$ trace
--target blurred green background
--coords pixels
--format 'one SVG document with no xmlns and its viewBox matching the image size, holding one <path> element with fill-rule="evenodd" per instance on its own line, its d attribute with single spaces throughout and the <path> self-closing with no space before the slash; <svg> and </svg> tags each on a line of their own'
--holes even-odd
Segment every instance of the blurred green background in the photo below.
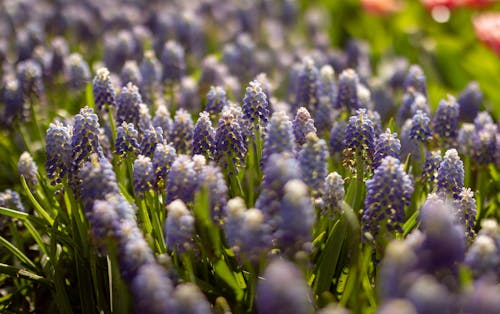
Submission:
<svg viewBox="0 0 500 314">
<path fill-rule="evenodd" d="M 472 23 L 472 18 L 481 12 L 500 11 L 500 4 L 491 5 L 480 9 L 474 8 L 454 8 L 447 23 L 437 23 L 419 0 L 401 1 L 402 7 L 400 11 L 389 15 L 375 15 L 364 10 L 361 5 L 359 0 L 332 0 L 312 1 L 302 0 L 301 9 L 305 10 L 318 5 L 324 8 L 327 13 L 329 22 L 328 30 L 333 46 L 343 47 L 350 37 L 361 39 L 369 43 L 371 47 L 372 62 L 376 72 L 376 66 L 382 58 L 397 55 L 406 57 L 410 63 L 416 63 L 422 66 L 427 76 L 430 101 L 432 107 L 436 107 L 439 100 L 445 97 L 447 93 L 455 96 L 471 81 L 477 81 L 485 96 L 484 107 L 491 112 L 498 119 L 500 115 L 500 57 L 479 41 L 476 36 Z"/>
</svg>

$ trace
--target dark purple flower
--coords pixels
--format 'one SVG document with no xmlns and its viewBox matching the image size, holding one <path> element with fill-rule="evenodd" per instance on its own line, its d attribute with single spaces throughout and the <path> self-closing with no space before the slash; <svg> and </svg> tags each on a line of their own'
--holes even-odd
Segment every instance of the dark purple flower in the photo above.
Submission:
<svg viewBox="0 0 500 314">
<path fill-rule="evenodd" d="M 411 89 L 421 94 L 427 98 L 427 83 L 425 75 L 419 65 L 412 65 L 409 69 L 406 77 L 404 81 L 403 86 L 405 92 Z"/>
<path fill-rule="evenodd" d="M 187 204 L 191 203 L 194 199 L 194 194 L 198 186 L 199 179 L 195 170 L 195 166 L 192 159 L 186 155 L 178 155 L 171 167 L 168 173 L 166 188 L 166 203 L 170 203 L 177 199 L 181 200 Z"/>
<path fill-rule="evenodd" d="M 376 169 L 380 165 L 382 160 L 387 156 L 391 156 L 395 158 L 399 159 L 400 155 L 401 148 L 401 144 L 398 138 L 396 133 L 391 133 L 391 129 L 387 129 L 386 132 L 382 133 L 376 140 L 375 148 L 374 152 L 373 161 L 373 168 Z"/>
<path fill-rule="evenodd" d="M 304 277 L 299 268 L 292 263 L 288 261 L 280 259 L 276 259 L 269 264 L 264 272 L 262 281 L 258 281 L 256 299 L 258 312 L 263 314 L 278 313 L 291 313 L 289 314 L 309 313 L 313 312 L 311 292 Z"/>
<path fill-rule="evenodd" d="M 388 231 L 402 233 L 402 225 L 405 220 L 405 206 L 409 206 L 414 189 L 412 181 L 403 168 L 398 159 L 391 156 L 386 156 L 381 162 L 380 166 L 376 168 L 372 178 L 366 181 L 366 194 L 364 210 L 362 218 L 362 228 L 364 232 L 369 232 L 374 237 L 378 235 L 381 226 Z"/>
<path fill-rule="evenodd" d="M 418 110 L 413 116 L 411 120 L 410 138 L 418 141 L 422 143 L 425 143 L 430 140 L 432 136 L 430 126 L 430 118 L 424 111 Z"/>
<path fill-rule="evenodd" d="M 293 131 L 296 147 L 299 150 L 306 141 L 306 135 L 311 132 L 316 133 L 316 129 L 314 125 L 314 121 L 311 117 L 308 111 L 305 107 L 300 107 L 297 111 L 295 118 L 292 123 Z"/>
<path fill-rule="evenodd" d="M 457 97 L 457 101 L 459 105 L 459 120 L 464 121 L 471 122 L 476 116 L 483 101 L 483 95 L 481 91 L 477 82 L 470 82 L 465 88 Z"/>
<path fill-rule="evenodd" d="M 203 167 L 200 174 L 200 188 L 205 189 L 205 191 L 209 201 L 210 215 L 212 219 L 217 225 L 221 225 L 223 221 L 224 215 L 226 211 L 226 205 L 227 201 L 228 189 L 222 173 L 220 168 L 210 164 Z"/>
<path fill-rule="evenodd" d="M 215 159 L 220 166 L 224 169 L 232 165 L 237 169 L 243 165 L 245 161 L 245 156 L 247 151 L 241 123 L 234 115 L 230 109 L 222 112 L 216 131 L 215 140 L 216 150 Z"/>
<path fill-rule="evenodd" d="M 321 194 L 324 189 L 324 181 L 328 173 L 328 162 L 329 152 L 326 143 L 323 139 L 319 139 L 317 135 L 313 132 L 306 135 L 306 142 L 302 147 L 298 154 L 298 159 L 302 172 L 304 181 L 315 194 Z"/>
<path fill-rule="evenodd" d="M 211 116 L 212 118 L 216 116 L 221 112 L 223 108 L 227 103 L 228 102 L 224 88 L 220 86 L 211 86 L 209 91 L 207 94 L 207 103 L 205 109 Z"/>
<path fill-rule="evenodd" d="M 124 63 L 124 64 L 121 70 L 120 76 L 120 80 L 122 85 L 128 85 L 128 83 L 131 83 L 136 86 L 140 86 L 142 79 L 140 71 L 136 60 L 129 60 Z"/>
<path fill-rule="evenodd" d="M 303 59 L 301 68 L 299 72 L 296 81 L 296 91 L 295 102 L 293 107 L 294 111 L 301 107 L 304 107 L 313 112 L 316 108 L 319 99 L 318 96 L 318 70 L 314 64 L 314 60 L 310 57 L 307 57 Z"/>
<path fill-rule="evenodd" d="M 265 165 L 269 157 L 273 154 L 277 153 L 288 152 L 292 153 L 295 152 L 295 144 L 292 126 L 287 114 L 281 111 L 278 111 L 273 113 L 269 124 L 267 125 L 264 145 L 262 153 L 262 165 Z"/>
<path fill-rule="evenodd" d="M 48 177 L 51 181 L 52 184 L 61 183 L 64 178 L 71 168 L 71 163 L 70 158 L 72 154 L 71 149 L 71 135 L 68 127 L 57 121 L 55 123 L 51 123 L 46 134 L 46 161 L 45 165 Z"/>
<path fill-rule="evenodd" d="M 345 109 L 349 112 L 353 112 L 360 108 L 358 97 L 358 90 L 359 78 L 356 72 L 350 68 L 346 70 L 342 71 L 339 77 L 338 84 L 337 101 L 336 99 L 335 108 L 338 109 Z"/>
<path fill-rule="evenodd" d="M 186 68 L 185 61 L 184 51 L 183 47 L 174 41 L 167 41 L 164 46 L 161 57 L 162 71 L 163 75 L 162 79 L 169 83 L 179 82 L 184 75 L 185 69 Z"/>
<path fill-rule="evenodd" d="M 29 115 L 29 108 L 26 108 L 23 96 L 22 88 L 19 82 L 16 78 L 8 78 L 3 87 L 3 102 L 5 106 L 4 111 L 4 115 L 2 119 L 9 127 L 13 122 L 18 121 L 22 121 L 26 119 Z"/>
<path fill-rule="evenodd" d="M 152 189 L 155 183 L 155 172 L 150 158 L 140 154 L 134 162 L 133 167 L 133 181 L 134 191 L 140 198 L 144 198 L 144 193 Z"/>
<path fill-rule="evenodd" d="M 451 140 L 456 138 L 458 134 L 458 127 L 459 107 L 457 102 L 453 97 L 449 96 L 448 100 L 441 100 L 438 106 L 435 116 L 433 120 L 433 133 L 439 137 L 447 140 Z"/>
<path fill-rule="evenodd" d="M 143 131 L 142 139 L 140 145 L 140 154 L 150 157 L 153 155 L 156 145 L 164 142 L 163 135 L 163 130 L 159 127 L 155 128 L 151 126 L 150 128 Z"/>
<path fill-rule="evenodd" d="M 79 114 L 75 115 L 74 120 L 71 142 L 71 161 L 77 170 L 80 165 L 88 159 L 90 155 L 95 153 L 102 156 L 102 149 L 99 141 L 100 127 L 97 116 L 91 108 L 85 107 L 81 109 Z"/>
<path fill-rule="evenodd" d="M 131 83 L 129 83 L 123 87 L 117 97 L 116 101 L 117 105 L 116 120 L 118 124 L 122 124 L 123 122 L 132 123 L 135 125 L 139 125 L 140 119 L 140 110 L 139 106 L 142 102 L 142 98 L 139 92 L 138 87 Z"/>
<path fill-rule="evenodd" d="M 251 81 L 246 89 L 245 98 L 244 96 L 242 106 L 243 114 L 243 118 L 249 121 L 253 125 L 261 125 L 265 126 L 269 120 L 270 110 L 268 100 L 266 94 L 263 92 L 261 84 L 257 81 Z"/>
<path fill-rule="evenodd" d="M 355 173 L 358 161 L 364 161 L 366 170 L 371 166 L 373 158 L 375 145 L 375 135 L 373 123 L 368 117 L 366 109 L 358 109 L 355 114 L 350 117 L 346 130 L 344 144 L 344 163 L 351 171 Z"/>
<path fill-rule="evenodd" d="M 205 156 L 208 160 L 212 160 L 214 155 L 215 145 L 215 131 L 212 126 L 208 112 L 203 111 L 200 114 L 194 129 L 193 136 L 193 145 L 192 152 L 194 156 L 196 154 Z"/>
<path fill-rule="evenodd" d="M 31 101 L 35 100 L 39 101 L 43 98 L 45 93 L 43 84 L 42 79 L 42 70 L 39 64 L 31 60 L 27 60 L 19 63 L 16 68 L 17 76 L 22 92 L 25 101 Z"/>
<path fill-rule="evenodd" d="M 464 186 L 464 172 L 463 163 L 458 154 L 455 148 L 450 150 L 446 151 L 445 155 L 439 167 L 437 177 L 437 193 L 444 196 L 450 195 L 454 197 L 452 198 L 458 199 L 461 191 Z"/>
<path fill-rule="evenodd" d="M 155 186 L 156 192 L 165 187 L 167 180 L 167 176 L 172 164 L 177 157 L 175 148 L 168 144 L 158 143 L 155 148 L 152 160 L 153 166 L 155 173 Z"/>
<path fill-rule="evenodd" d="M 429 184 L 433 185 L 437 183 L 437 176 L 438 170 L 442 160 L 441 158 L 441 154 L 439 150 L 435 150 L 437 151 L 430 151 L 426 153 L 425 161 L 423 170 L 422 171 L 422 178 L 427 182 L 425 183 Z"/>
<path fill-rule="evenodd" d="M 106 112 L 113 108 L 116 108 L 116 100 L 115 91 L 113 86 L 111 80 L 110 74 L 107 68 L 101 68 L 97 70 L 96 75 L 93 80 L 93 92 L 95 105 L 98 112 Z"/>
<path fill-rule="evenodd" d="M 168 248 L 176 254 L 181 255 L 194 249 L 194 237 L 195 233 L 194 218 L 187 208 L 184 202 L 180 199 L 176 199 L 167 205 L 167 218 L 165 224 L 165 238 Z"/>
<path fill-rule="evenodd" d="M 344 121 L 337 121 L 335 122 L 334 122 L 331 130 L 330 133 L 328 145 L 330 150 L 330 154 L 332 155 L 343 152 L 345 145 L 344 147 L 344 142 L 346 133 L 347 123 Z"/>
<path fill-rule="evenodd" d="M 72 53 L 67 59 L 66 69 L 68 78 L 69 86 L 74 90 L 82 90 L 89 81 L 91 77 L 89 67 L 86 61 L 82 57 L 79 53 Z"/>
<path fill-rule="evenodd" d="M 175 115 L 170 134 L 169 139 L 179 154 L 186 153 L 190 153 L 191 151 L 193 140 L 194 125 L 193 121 L 189 112 L 181 108 L 177 110 Z"/>
<path fill-rule="evenodd" d="M 116 153 L 121 159 L 130 155 L 133 156 L 137 153 L 139 149 L 138 136 L 138 131 L 135 129 L 134 124 L 130 123 L 123 122 L 122 125 L 118 126 L 117 130 L 117 134 L 115 144 L 115 149 Z"/>
</svg>

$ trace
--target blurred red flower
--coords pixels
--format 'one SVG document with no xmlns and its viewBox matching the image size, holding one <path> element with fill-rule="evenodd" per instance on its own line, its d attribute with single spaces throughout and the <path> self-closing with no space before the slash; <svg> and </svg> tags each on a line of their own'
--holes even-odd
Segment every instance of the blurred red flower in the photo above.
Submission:
<svg viewBox="0 0 500 314">
<path fill-rule="evenodd" d="M 385 15 L 393 13 L 400 11 L 402 5 L 401 1 L 397 0 L 361 0 L 362 9 L 370 13 L 378 15 Z"/>
<path fill-rule="evenodd" d="M 476 34 L 480 41 L 484 43 L 493 50 L 500 56 L 500 12 L 490 12 L 478 15 L 473 18 L 473 24 Z"/>
<path fill-rule="evenodd" d="M 489 5 L 494 3 L 499 0 L 421 0 L 424 6 L 429 10 L 431 10 L 437 7 L 445 7 L 451 9 L 459 7 L 481 7 Z"/>
</svg>

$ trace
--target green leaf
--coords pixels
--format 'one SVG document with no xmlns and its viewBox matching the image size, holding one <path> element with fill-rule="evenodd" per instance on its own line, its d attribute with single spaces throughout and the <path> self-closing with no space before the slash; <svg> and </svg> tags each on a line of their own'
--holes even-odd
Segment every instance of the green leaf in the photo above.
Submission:
<svg viewBox="0 0 500 314">
<path fill-rule="evenodd" d="M 26 182 L 25 178 L 21 175 L 21 183 L 26 194 L 30 200 L 33 205 L 36 212 L 42 217 L 52 226 L 54 222 L 54 219 L 48 214 L 34 197 L 31 191 Z"/>
<path fill-rule="evenodd" d="M 0 214 L 8 216 L 12 218 L 15 218 L 23 220 L 29 217 L 30 216 L 26 213 L 16 210 L 11 209 L 4 207 L 0 207 Z"/>
<path fill-rule="evenodd" d="M 1 236 L 0 237 L 0 244 L 2 245 L 16 257 L 18 258 L 20 262 L 27 266 L 32 270 L 36 272 L 38 272 L 39 271 L 36 265 L 25 255 L 16 247 L 7 240 Z"/>
<path fill-rule="evenodd" d="M 219 277 L 230 286 L 233 290 L 235 294 L 238 301 L 242 300 L 244 294 L 240 284 L 239 282 L 235 277 L 233 272 L 232 272 L 223 258 L 221 258 L 214 266 L 215 273 Z"/>
<path fill-rule="evenodd" d="M 2 263 L 0 263 L 0 273 L 6 274 L 13 277 L 18 277 L 26 279 L 32 281 L 44 284 L 44 285 L 53 286 L 52 282 L 43 277 L 32 272 L 26 269 L 20 268 Z"/>
</svg>

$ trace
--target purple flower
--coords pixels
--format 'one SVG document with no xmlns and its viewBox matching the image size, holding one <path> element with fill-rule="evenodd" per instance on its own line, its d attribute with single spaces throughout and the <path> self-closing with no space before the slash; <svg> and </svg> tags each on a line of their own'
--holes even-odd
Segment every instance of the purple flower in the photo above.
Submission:
<svg viewBox="0 0 500 314">
<path fill-rule="evenodd" d="M 142 100 L 138 87 L 131 83 L 129 83 L 124 87 L 123 87 L 118 95 L 116 102 L 117 102 L 117 108 L 116 119 L 118 124 L 122 124 L 123 122 L 132 123 L 135 125 L 139 125 L 140 119 L 140 110 L 139 106 Z"/>
<path fill-rule="evenodd" d="M 181 255 L 194 249 L 194 240 L 193 240 L 195 229 L 194 222 L 194 218 L 187 208 L 184 202 L 180 199 L 176 199 L 167 205 L 167 217 L 165 225 L 165 238 L 168 248 L 178 255 Z"/>
<path fill-rule="evenodd" d="M 398 138 L 396 133 L 391 133 L 391 129 L 387 129 L 386 132 L 382 133 L 376 140 L 375 149 L 373 160 L 373 168 L 376 169 L 381 163 L 381 162 L 385 157 L 390 156 L 399 159 L 400 155 L 401 148 L 401 144 Z"/>
<path fill-rule="evenodd" d="M 343 152 L 345 145 L 344 147 L 344 142 L 346 133 L 347 123 L 344 121 L 337 121 L 335 122 L 334 122 L 331 130 L 330 133 L 328 145 L 330 150 L 330 154 L 332 155 Z"/>
<path fill-rule="evenodd" d="M 145 97 L 144 97 L 146 101 L 152 101 L 159 85 L 159 83 L 162 77 L 162 68 L 158 60 L 155 55 L 154 51 L 149 50 L 144 52 L 144 56 L 141 62 L 139 67 L 140 71 L 140 77 L 142 80 L 140 84 L 141 90 Z"/>
<path fill-rule="evenodd" d="M 411 120 L 410 138 L 418 141 L 422 143 L 426 143 L 430 140 L 432 136 L 430 126 L 430 119 L 424 111 L 418 110 L 413 116 Z"/>
<path fill-rule="evenodd" d="M 115 91 L 111 82 L 110 74 L 107 68 L 101 68 L 97 70 L 97 73 L 93 80 L 93 91 L 94 99 L 97 110 L 99 113 L 108 111 L 112 108 L 116 107 Z"/>
<path fill-rule="evenodd" d="M 155 263 L 149 263 L 140 267 L 137 272 L 131 283 L 130 289 L 134 297 L 134 308 L 136 313 L 142 313 L 159 314 L 170 313 L 169 307 L 171 308 L 173 287 L 171 282 L 166 273 L 165 269 Z"/>
<path fill-rule="evenodd" d="M 142 139 L 140 145 L 140 154 L 150 157 L 153 155 L 156 145 L 164 142 L 163 137 L 163 130 L 159 127 L 154 128 L 152 125 L 151 127 L 143 131 Z"/>
<path fill-rule="evenodd" d="M 442 160 L 441 158 L 441 154 L 439 150 L 435 150 L 437 151 L 430 151 L 426 153 L 425 161 L 423 170 L 422 171 L 422 178 L 429 184 L 433 185 L 437 183 L 437 176 L 438 170 Z"/>
<path fill-rule="evenodd" d="M 123 122 L 122 125 L 118 126 L 117 130 L 117 134 L 115 143 L 115 147 L 116 153 L 120 158 L 124 158 L 129 155 L 133 156 L 137 153 L 139 149 L 138 136 L 138 131 L 135 129 L 134 124 L 130 123 Z"/>
<path fill-rule="evenodd" d="M 32 189 L 38 184 L 38 170 L 37 166 L 33 160 L 33 159 L 29 153 L 25 151 L 21 155 L 18 161 L 18 172 L 19 176 L 24 177 L 28 186 Z"/>
<path fill-rule="evenodd" d="M 25 210 L 18 193 L 9 189 L 0 192 L 0 206 L 24 212 Z M 4 215 L 0 215 L 0 230 L 5 230 L 10 222 L 12 222 L 12 218 L 8 216 Z"/>
<path fill-rule="evenodd" d="M 258 282 L 256 298 L 258 312 L 263 314 L 278 313 L 309 313 L 313 312 L 311 292 L 304 277 L 299 269 L 292 263 L 288 261 L 279 259 L 275 259 L 266 268 L 263 275 L 263 279 Z"/>
<path fill-rule="evenodd" d="M 194 123 L 189 112 L 181 108 L 177 110 L 175 115 L 174 120 L 170 134 L 169 138 L 171 143 L 172 143 L 178 153 L 190 153 L 193 141 Z"/>
<path fill-rule="evenodd" d="M 77 53 L 72 53 L 67 59 L 67 66 L 66 64 L 68 80 L 70 87 L 74 90 L 81 90 L 85 87 L 86 83 L 90 81 L 90 71 L 87 62 L 83 59 L 81 55 Z"/>
<path fill-rule="evenodd" d="M 153 166 L 155 173 L 155 187 L 156 191 L 161 190 L 165 185 L 167 181 L 167 176 L 172 164 L 177 157 L 175 148 L 168 144 L 158 143 L 155 148 L 152 160 Z"/>
<path fill-rule="evenodd" d="M 359 104 L 358 95 L 358 90 L 359 78 L 357 74 L 354 70 L 350 69 L 346 69 L 340 74 L 338 82 L 338 89 L 337 98 L 335 106 L 336 109 L 347 109 L 348 112 L 353 112 L 360 108 Z"/>
<path fill-rule="evenodd" d="M 344 198 L 345 193 L 344 186 L 344 181 L 342 177 L 336 172 L 331 172 L 325 179 L 324 188 L 324 192 L 322 198 L 322 205 L 321 203 L 322 211 L 322 216 L 328 212 L 331 216 L 336 217 L 340 216 L 341 212 L 340 207 L 340 203 Z"/>
<path fill-rule="evenodd" d="M 362 217 L 362 227 L 364 232 L 369 232 L 374 237 L 378 235 L 381 226 L 388 231 L 403 233 L 402 226 L 405 220 L 405 207 L 410 204 L 412 195 L 414 190 L 413 184 L 410 178 L 405 172 L 398 159 L 391 156 L 386 156 L 381 162 L 380 166 L 376 168 L 372 178 L 366 181 L 366 194 L 364 210 Z"/>
<path fill-rule="evenodd" d="M 150 158 L 140 154 L 134 162 L 133 167 L 133 184 L 135 193 L 140 197 L 138 198 L 143 198 L 145 192 L 150 190 L 153 188 L 155 181 L 155 172 Z"/>
<path fill-rule="evenodd" d="M 85 163 L 80 169 L 78 174 L 81 182 L 79 186 L 82 201 L 87 212 L 91 211 L 95 200 L 105 200 L 108 194 L 119 194 L 119 190 L 116 175 L 110 163 L 107 159 L 94 154 L 90 156 L 90 160 Z"/>
<path fill-rule="evenodd" d="M 300 149 L 306 141 L 306 135 L 311 132 L 316 133 L 316 129 L 314 125 L 314 121 L 311 117 L 308 111 L 305 107 L 300 107 L 297 111 L 295 118 L 292 123 L 296 149 Z"/>
<path fill-rule="evenodd" d="M 187 282 L 181 284 L 177 286 L 173 294 L 172 293 L 171 305 L 166 313 L 179 314 L 208 314 L 212 313 L 211 307 L 205 296 L 195 284 Z"/>
<path fill-rule="evenodd" d="M 328 173 L 328 162 L 329 152 L 326 143 L 323 139 L 319 139 L 315 133 L 312 132 L 306 135 L 306 142 L 302 147 L 298 154 L 298 159 L 302 172 L 304 181 L 315 194 L 321 194 L 323 190 L 324 181 Z"/>
<path fill-rule="evenodd" d="M 253 125 L 266 125 L 268 121 L 270 113 L 269 105 L 266 94 L 263 91 L 261 84 L 257 81 L 251 81 L 246 89 L 245 97 L 243 99 L 242 109 L 243 111 L 243 118 L 249 121 Z"/>
<path fill-rule="evenodd" d="M 292 125 L 287 114 L 281 111 L 276 111 L 278 112 L 274 112 L 269 123 L 266 128 L 266 132 L 263 150 L 262 153 L 262 165 L 264 166 L 271 155 L 277 153 L 288 152 L 292 153 L 295 152 L 295 142 L 293 132 Z"/>
<path fill-rule="evenodd" d="M 427 98 L 427 84 L 425 75 L 419 65 L 412 65 L 409 69 L 406 77 L 403 84 L 404 91 L 407 91 L 411 89 L 421 94 Z"/>
<path fill-rule="evenodd" d="M 487 124 L 477 131 L 474 143 L 474 148 L 472 156 L 475 161 L 479 164 L 486 164 L 494 162 L 494 159 L 497 143 L 496 144 L 497 126 L 494 124 Z"/>
<path fill-rule="evenodd" d="M 476 218 L 477 211 L 476 210 L 476 202 L 474 196 L 474 194 L 470 188 L 462 188 L 459 195 L 458 194 L 458 199 L 453 202 L 456 208 L 456 215 L 458 220 L 464 228 L 467 238 L 470 242 L 475 236 L 474 225 Z"/>
<path fill-rule="evenodd" d="M 228 102 L 224 88 L 220 86 L 211 86 L 209 91 L 207 94 L 207 103 L 205 109 L 210 115 L 213 118 L 219 114 L 227 103 Z"/>
<path fill-rule="evenodd" d="M 163 105 L 159 105 L 157 109 L 153 118 L 152 123 L 155 129 L 159 127 L 162 129 L 163 137 L 167 140 L 169 139 L 170 133 L 172 129 L 173 122 L 171 118 L 170 113 L 167 108 Z"/>
<path fill-rule="evenodd" d="M 500 268 L 500 251 L 493 238 L 484 234 L 480 234 L 474 239 L 467 252 L 465 258 L 465 263 L 471 270 L 475 277 L 488 276 L 495 278 L 498 276 L 498 272 Z"/>
<path fill-rule="evenodd" d="M 205 190 L 209 203 L 210 215 L 215 224 L 222 225 L 223 220 L 226 209 L 228 190 L 225 180 L 220 168 L 210 164 L 203 167 L 200 174 L 200 188 Z"/>
<path fill-rule="evenodd" d="M 350 169 L 351 173 L 356 171 L 357 163 L 363 159 L 365 162 L 365 168 L 367 169 L 371 166 L 374 153 L 375 139 L 375 134 L 372 121 L 368 117 L 366 109 L 358 109 L 354 115 L 350 117 L 346 130 L 344 144 L 344 164 Z"/>
<path fill-rule="evenodd" d="M 120 80 L 122 85 L 128 85 L 128 83 L 131 83 L 136 86 L 140 86 L 140 85 L 142 81 L 141 75 L 137 62 L 134 60 L 130 60 L 126 61 L 122 68 L 120 75 Z"/>
<path fill-rule="evenodd" d="M 451 149 L 446 151 L 445 155 L 439 167 L 437 177 L 437 193 L 441 195 L 450 195 L 454 197 L 452 198 L 458 199 L 461 191 L 464 186 L 464 172 L 463 163 L 455 149 Z"/>
<path fill-rule="evenodd" d="M 473 313 L 494 314 L 500 312 L 500 289 L 498 286 L 496 281 L 492 280 L 485 279 L 481 279 L 474 282 L 474 287 L 471 289 L 465 292 L 463 296 L 461 296 L 461 301 L 463 313 Z"/>
<path fill-rule="evenodd" d="M 298 74 L 296 81 L 296 91 L 295 102 L 293 107 L 294 111 L 301 107 L 304 107 L 313 112 L 316 108 L 319 99 L 318 96 L 318 70 L 314 64 L 314 60 L 310 57 L 305 57 L 302 62 L 302 65 Z"/>
<path fill-rule="evenodd" d="M 184 75 L 185 69 L 186 67 L 185 62 L 184 49 L 177 42 L 173 41 L 169 41 L 165 43 L 161 57 L 163 80 L 169 83 L 179 82 Z"/>
<path fill-rule="evenodd" d="M 412 302 L 416 309 L 416 313 L 440 314 L 443 313 L 451 313 L 455 312 L 452 310 L 454 302 L 452 295 L 443 284 L 439 283 L 437 279 L 430 275 L 421 275 L 412 282 L 409 288 L 406 296 L 409 301 Z"/>
<path fill-rule="evenodd" d="M 449 140 L 456 138 L 458 134 L 458 127 L 459 107 L 457 102 L 453 97 L 449 96 L 447 100 L 441 100 L 438 106 L 435 116 L 433 120 L 433 133 L 441 138 Z"/>
<path fill-rule="evenodd" d="M 196 154 L 205 156 L 208 160 L 212 160 L 214 155 L 215 145 L 215 131 L 212 126 L 209 115 L 207 112 L 204 111 L 200 113 L 199 118 L 195 126 L 193 134 L 193 143 L 192 152 L 194 156 Z"/>
<path fill-rule="evenodd" d="M 42 80 L 42 70 L 39 64 L 32 60 L 29 60 L 18 63 L 16 68 L 17 76 L 22 92 L 25 101 L 29 101 L 38 100 L 38 101 L 44 97 L 44 88 Z"/>
<path fill-rule="evenodd" d="M 474 151 L 475 142 L 477 139 L 477 133 L 476 129 L 474 125 L 470 123 L 463 123 L 458 133 L 457 141 L 459 145 L 458 150 L 463 154 L 470 157 L 473 155 Z"/>
<path fill-rule="evenodd" d="M 459 105 L 459 119 L 462 121 L 466 121 L 470 122 L 475 118 L 478 113 L 480 107 L 483 102 L 483 95 L 481 91 L 477 82 L 470 82 L 465 88 L 457 97 L 457 101 Z"/>
<path fill-rule="evenodd" d="M 170 203 L 177 199 L 179 199 L 188 204 L 194 200 L 194 194 L 198 186 L 199 179 L 194 167 L 195 167 L 192 159 L 186 155 L 178 155 L 171 167 L 168 173 L 166 188 L 166 203 Z"/>
<path fill-rule="evenodd" d="M 68 127 L 57 121 L 55 123 L 51 123 L 46 134 L 46 160 L 45 166 L 48 178 L 50 179 L 52 184 L 61 183 L 64 178 L 71 168 L 71 163 L 70 159 L 71 155 L 71 135 Z"/>
<path fill-rule="evenodd" d="M 196 112 L 200 111 L 200 106 L 201 102 L 199 96 L 198 85 L 197 81 L 190 77 L 185 77 L 181 79 L 180 86 L 180 91 L 178 101 L 178 106 L 187 110 L 191 112 Z"/>
<path fill-rule="evenodd" d="M 283 188 L 284 193 L 283 197 L 281 210 L 279 214 L 280 218 L 280 223 L 276 232 L 276 236 L 278 240 L 279 246 L 282 252 L 287 252 L 292 255 L 303 248 L 304 244 L 309 243 L 312 239 L 312 231 L 316 218 L 316 213 L 312 204 L 308 191 L 308 187 L 300 180 L 294 179 L 287 182 Z"/>
<path fill-rule="evenodd" d="M 241 125 L 239 121 L 230 110 L 227 110 L 222 112 L 216 131 L 215 140 L 216 151 L 215 155 L 215 159 L 221 168 L 226 168 L 233 164 L 236 169 L 243 165 L 247 150 L 245 145 L 245 141 Z"/>
<path fill-rule="evenodd" d="M 64 72 L 65 63 L 64 60 L 68 54 L 69 49 L 67 43 L 65 39 L 61 37 L 57 37 L 52 40 L 51 45 L 52 54 L 50 60 L 50 74 L 52 79 L 54 79 L 56 75 L 60 74 Z"/>
<path fill-rule="evenodd" d="M 3 87 L 3 102 L 5 106 L 4 112 L 4 116 L 2 119 L 9 127 L 13 122 L 18 121 L 23 121 L 29 116 L 28 109 L 30 109 L 25 107 L 22 89 L 18 80 L 14 78 L 8 79 Z"/>
<path fill-rule="evenodd" d="M 475 117 L 473 121 L 476 129 L 479 130 L 483 129 L 486 126 L 492 124 L 494 124 L 493 118 L 491 116 L 487 111 L 481 111 L 483 112 L 479 112 Z"/>
</svg>

